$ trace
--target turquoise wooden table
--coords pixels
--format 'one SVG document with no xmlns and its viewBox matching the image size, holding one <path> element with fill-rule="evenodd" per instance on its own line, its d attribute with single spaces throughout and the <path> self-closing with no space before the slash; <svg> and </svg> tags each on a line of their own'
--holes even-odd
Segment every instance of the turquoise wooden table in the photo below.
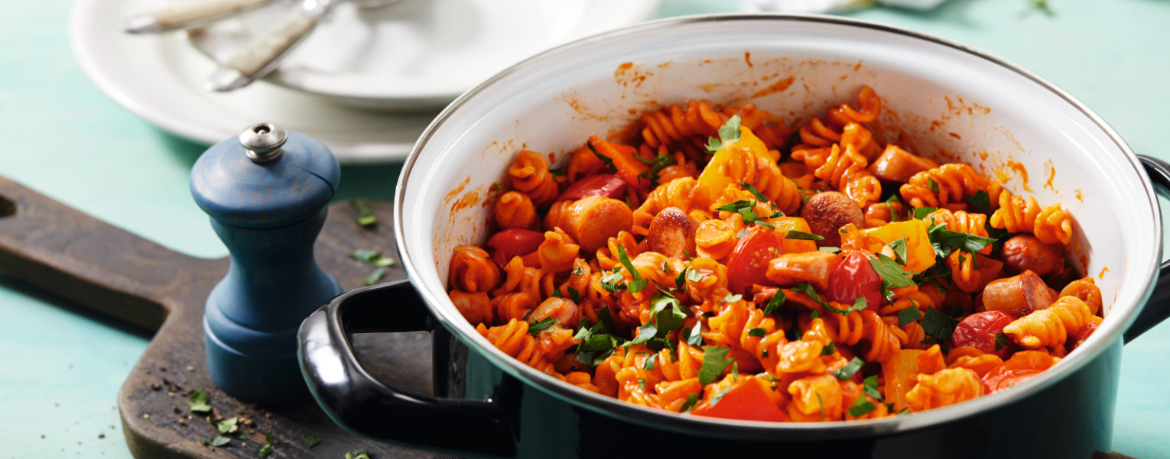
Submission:
<svg viewBox="0 0 1170 459">
<path fill-rule="evenodd" d="M 68 44 L 67 24 L 71 3 L 64 0 L 0 3 L 0 173 L 62 202 L 163 245 L 195 256 L 218 257 L 227 253 L 189 194 L 187 178 L 191 167 L 204 148 L 160 131 L 115 104 L 92 86 L 75 63 Z M 1027 0 L 952 0 L 929 14 L 895 9 L 864 10 L 850 16 L 913 28 L 971 44 L 1029 68 L 1073 93 L 1104 117 L 1137 152 L 1170 160 L 1163 130 L 1169 121 L 1170 93 L 1164 86 L 1170 75 L 1170 2 L 1157 0 L 1048 1 L 1055 15 L 1027 12 Z M 140 330 L 105 319 L 0 273 L 0 348 L 4 355 L 0 384 L 0 459 L 38 457 L 129 458 L 115 407 L 116 392 L 151 337 Z M 1162 325 L 1125 347 L 1120 397 L 1114 430 L 1114 450 L 1142 459 L 1170 457 L 1170 323 Z M 344 167 L 336 200 L 359 196 L 390 200 L 400 166 Z M 664 0 L 662 16 L 737 10 L 736 0 Z"/>
</svg>

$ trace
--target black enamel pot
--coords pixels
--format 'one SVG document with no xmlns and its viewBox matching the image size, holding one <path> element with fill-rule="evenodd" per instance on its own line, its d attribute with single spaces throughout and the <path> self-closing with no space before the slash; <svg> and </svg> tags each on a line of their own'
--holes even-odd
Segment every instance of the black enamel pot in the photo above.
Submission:
<svg viewBox="0 0 1170 459">
<path fill-rule="evenodd" d="M 1157 160 L 1136 157 L 1114 131 L 1083 104 L 1045 80 L 997 57 L 939 38 L 897 28 L 834 17 L 722 15 L 663 20 L 574 42 L 519 63 L 460 97 L 437 118 L 419 140 L 398 181 L 395 222 L 400 255 L 411 280 L 343 293 L 305 321 L 300 332 L 302 368 L 316 400 L 336 422 L 356 434 L 396 444 L 469 456 L 514 457 L 719 457 L 723 454 L 807 457 L 1087 458 L 1095 451 L 1110 451 L 1122 346 L 1170 315 L 1170 287 L 1158 281 L 1162 238 L 1160 213 L 1151 180 L 1170 186 L 1170 169 Z M 883 99 L 883 115 L 874 123 L 875 137 L 927 155 L 971 163 L 1001 178 L 1007 188 L 1047 203 L 1061 202 L 1077 220 L 1068 254 L 1084 272 L 1096 277 L 1108 307 L 1100 329 L 1053 368 L 1009 390 L 935 410 L 885 419 L 814 424 L 747 422 L 689 416 L 632 405 L 562 383 L 503 354 L 482 338 L 455 308 L 446 295 L 447 263 L 455 246 L 487 240 L 492 184 L 504 181 L 507 166 L 519 149 L 564 154 L 592 134 L 604 135 L 633 122 L 645 108 L 693 98 L 754 103 L 791 121 L 802 121 L 851 96 L 863 84 L 873 87 Z M 409 394 L 375 381 L 356 361 L 347 337 L 349 333 L 422 330 L 434 334 L 435 398 Z"/>
</svg>

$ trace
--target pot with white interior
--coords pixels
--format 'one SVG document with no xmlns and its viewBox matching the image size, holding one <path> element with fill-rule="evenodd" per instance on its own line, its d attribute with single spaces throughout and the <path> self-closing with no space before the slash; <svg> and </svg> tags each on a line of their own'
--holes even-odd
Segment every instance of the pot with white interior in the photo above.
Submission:
<svg viewBox="0 0 1170 459">
<path fill-rule="evenodd" d="M 1095 451 L 1109 452 L 1123 344 L 1170 315 L 1166 285 L 1157 285 L 1162 241 L 1160 213 L 1150 177 L 1170 185 L 1170 173 L 1159 161 L 1137 157 L 1105 122 L 1073 97 L 1038 76 L 991 55 L 936 37 L 883 25 L 835 17 L 772 15 L 715 15 L 662 20 L 573 42 L 525 60 L 473 89 L 451 104 L 420 138 L 399 179 L 394 222 L 401 257 L 411 281 L 374 286 L 342 294 L 305 321 L 300 334 L 302 367 L 317 401 L 336 422 L 354 433 L 392 443 L 462 455 L 506 457 L 694 457 L 731 452 L 797 454 L 803 457 L 1089 457 Z M 883 419 L 806 424 L 739 421 L 690 416 L 633 405 L 558 381 L 500 352 L 468 323 L 448 298 L 448 263 L 456 246 L 483 243 L 490 234 L 492 184 L 506 183 L 508 165 L 521 149 L 555 154 L 554 168 L 589 135 L 618 135 L 647 109 L 691 99 L 750 102 L 797 125 L 854 96 L 863 84 L 872 87 L 882 99 L 882 114 L 873 124 L 874 138 L 944 162 L 964 161 L 989 174 L 998 171 L 1008 190 L 1067 208 L 1076 220 L 1069 256 L 1084 274 L 1096 277 L 1106 305 L 1103 323 L 1089 339 L 1052 368 L 1018 386 L 951 406 Z M 407 394 L 374 381 L 355 360 L 346 333 L 422 330 L 434 333 L 435 398 Z"/>
</svg>

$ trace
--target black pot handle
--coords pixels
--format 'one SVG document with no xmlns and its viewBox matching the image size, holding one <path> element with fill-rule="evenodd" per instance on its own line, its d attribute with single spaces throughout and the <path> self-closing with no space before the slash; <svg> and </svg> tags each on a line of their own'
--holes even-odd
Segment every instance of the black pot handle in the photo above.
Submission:
<svg viewBox="0 0 1170 459">
<path fill-rule="evenodd" d="M 426 303 L 408 281 L 403 280 L 354 290 L 340 295 L 306 318 L 299 331 L 298 356 L 303 374 L 315 399 L 332 420 L 352 433 L 384 442 L 457 454 L 483 454 L 512 457 L 516 451 L 516 442 L 512 427 L 497 400 L 471 400 L 440 398 L 408 394 L 386 386 L 373 379 L 356 360 L 348 335 L 357 332 L 386 332 L 431 331 L 435 325 Z"/>
<path fill-rule="evenodd" d="M 1170 260 L 1161 264 L 1158 277 L 1152 295 L 1139 314 L 1136 320 L 1124 334 L 1124 339 L 1127 344 L 1142 334 L 1170 317 Z M 1138 155 L 1138 157 L 1155 186 L 1159 186 L 1170 189 L 1170 164 L 1156 158 L 1142 155 Z M 1159 206 L 1159 219 L 1161 211 Z"/>
</svg>

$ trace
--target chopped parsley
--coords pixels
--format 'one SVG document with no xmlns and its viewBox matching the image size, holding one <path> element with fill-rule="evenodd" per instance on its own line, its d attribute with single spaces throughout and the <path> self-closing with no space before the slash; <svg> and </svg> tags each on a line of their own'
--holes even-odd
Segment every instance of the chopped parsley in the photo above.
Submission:
<svg viewBox="0 0 1170 459">
<path fill-rule="evenodd" d="M 924 332 L 935 340 L 926 344 L 932 344 L 937 341 L 950 341 L 954 330 L 958 323 L 958 320 L 932 307 L 928 307 L 925 314 L 922 324 Z"/>
<path fill-rule="evenodd" d="M 875 410 L 877 407 L 864 396 L 859 396 L 848 410 L 849 414 L 855 418 L 863 416 Z"/>
<path fill-rule="evenodd" d="M 763 337 L 767 334 L 766 333 L 765 329 L 757 327 L 758 328 L 753 328 L 748 330 L 747 333 L 749 336 L 759 337 Z"/>
<path fill-rule="evenodd" d="M 933 178 L 929 177 L 927 179 L 927 188 L 936 194 L 940 193 L 939 185 Z"/>
<path fill-rule="evenodd" d="M 225 419 L 215 423 L 218 431 L 222 434 L 226 434 L 235 432 L 238 428 L 237 423 L 239 418 L 235 417 Z"/>
<path fill-rule="evenodd" d="M 206 413 L 211 411 L 211 408 L 208 404 L 209 398 L 206 392 L 202 389 L 195 390 L 189 397 L 188 400 L 189 407 L 192 412 L 198 412 Z"/>
<path fill-rule="evenodd" d="M 755 223 L 759 218 L 759 214 L 753 211 L 757 203 L 751 200 L 740 200 L 715 208 L 719 211 L 735 212 L 741 215 L 745 224 Z"/>
<path fill-rule="evenodd" d="M 204 438 L 200 438 L 200 441 L 202 444 L 214 447 L 220 447 L 229 444 L 231 440 L 230 438 L 221 436 L 217 436 L 210 439 Z"/>
<path fill-rule="evenodd" d="M 980 190 L 973 195 L 965 197 L 965 200 L 977 210 L 982 213 L 987 214 L 991 214 L 991 204 L 990 197 L 987 192 Z"/>
<path fill-rule="evenodd" d="M 672 166 L 675 162 L 673 155 L 663 154 L 659 154 L 656 158 L 649 160 L 644 159 L 635 153 L 634 158 L 646 164 L 652 165 L 650 169 L 639 174 L 638 177 L 645 178 L 655 185 L 659 184 L 660 172 L 667 167 Z"/>
<path fill-rule="evenodd" d="M 576 288 L 569 286 L 571 287 L 567 287 L 568 293 L 570 294 L 570 298 L 574 301 L 575 304 L 581 304 L 582 300 L 579 292 Z"/>
<path fill-rule="evenodd" d="M 835 253 L 840 253 L 841 249 L 837 247 L 820 247 L 819 246 L 818 251 L 824 252 Z"/>
<path fill-rule="evenodd" d="M 366 451 L 361 449 L 358 449 L 351 452 L 347 452 L 344 459 L 370 459 L 370 457 Z"/>
<path fill-rule="evenodd" d="M 594 146 L 591 141 L 587 141 L 587 145 L 590 150 L 594 153 L 596 157 L 604 163 L 607 167 L 610 173 L 615 173 L 619 172 L 613 160 L 613 159 L 598 152 L 598 150 Z"/>
<path fill-rule="evenodd" d="M 742 299 L 742 295 L 738 294 L 728 294 L 722 299 L 724 303 L 733 303 L 741 300 Z"/>
<path fill-rule="evenodd" d="M 825 238 L 822 236 L 796 230 L 789 230 L 785 236 L 785 239 L 802 240 L 823 241 Z"/>
<path fill-rule="evenodd" d="M 685 412 L 689 412 L 698 402 L 700 398 L 700 394 L 696 393 L 693 393 L 688 395 L 683 404 L 679 410 L 680 413 Z"/>
<path fill-rule="evenodd" d="M 834 307 L 828 303 L 823 303 L 824 307 L 829 311 L 842 316 L 848 316 L 851 312 L 864 310 L 867 306 L 867 300 L 863 297 L 857 297 L 853 305 L 844 309 L 839 309 Z"/>
<path fill-rule="evenodd" d="M 901 238 L 890 243 L 888 245 L 895 255 L 895 260 L 903 266 L 907 264 L 907 242 L 905 238 Z"/>
<path fill-rule="evenodd" d="M 368 227 L 377 223 L 377 217 L 366 205 L 362 199 L 352 199 L 351 202 L 354 208 L 358 211 L 359 215 L 355 220 L 357 224 L 363 227 Z"/>
<path fill-rule="evenodd" d="M 913 218 L 921 220 L 928 216 L 934 212 L 939 209 L 932 207 L 920 207 L 913 210 Z"/>
<path fill-rule="evenodd" d="M 843 367 L 841 369 L 832 371 L 833 375 L 840 380 L 846 380 L 852 377 L 855 373 L 861 369 L 865 362 L 855 356 L 854 358 Z"/>
<path fill-rule="evenodd" d="M 998 352 L 1009 344 L 1009 339 L 1007 335 L 1001 332 L 996 334 L 994 338 L 995 342 L 995 350 Z"/>
<path fill-rule="evenodd" d="M 543 331 L 554 325 L 555 321 L 553 317 L 547 317 L 541 320 L 534 323 L 530 323 L 528 333 L 535 337 L 539 335 Z"/>
<path fill-rule="evenodd" d="M 761 193 L 757 188 L 750 184 L 746 182 L 739 182 L 739 184 L 751 193 L 760 202 L 770 202 L 770 200 Z"/>
<path fill-rule="evenodd" d="M 821 356 L 826 356 L 831 355 L 837 351 L 836 346 L 834 342 L 830 341 L 830 343 L 822 348 Z"/>
<path fill-rule="evenodd" d="M 386 269 L 385 267 L 378 267 L 366 277 L 363 281 L 363 285 L 368 286 L 373 285 L 377 283 L 381 280 L 385 273 Z"/>
<path fill-rule="evenodd" d="M 876 375 L 872 375 L 863 379 L 863 392 L 870 397 L 880 401 L 883 400 L 883 396 L 877 388 L 878 384 L 877 377 Z"/>
<path fill-rule="evenodd" d="M 786 296 L 781 289 L 777 289 L 773 296 L 765 306 L 764 311 L 765 316 L 770 314 L 786 302 Z"/>
<path fill-rule="evenodd" d="M 655 361 L 658 354 L 653 354 L 646 358 L 643 365 L 643 369 L 652 371 L 655 367 Z"/>
<path fill-rule="evenodd" d="M 898 312 L 898 320 L 899 328 L 914 322 L 923 317 L 921 312 L 915 304 Z"/>
<path fill-rule="evenodd" d="M 884 281 L 888 282 L 888 288 L 894 288 L 907 287 L 916 285 L 913 281 L 899 265 L 895 261 L 884 255 L 879 253 L 874 258 L 870 258 L 869 261 L 874 270 Z"/>
<path fill-rule="evenodd" d="M 646 343 L 652 339 L 665 338 L 668 334 L 682 328 L 686 313 L 681 309 L 678 299 L 663 293 L 656 293 L 651 300 L 651 321 L 641 326 L 639 334 L 629 345 Z"/>
<path fill-rule="evenodd" d="M 983 237 L 961 232 L 956 232 L 948 230 L 944 225 L 938 224 L 928 230 L 928 236 L 930 240 L 935 246 L 937 254 L 944 257 L 950 255 L 951 250 L 947 250 L 944 246 L 954 249 L 959 249 L 974 254 L 995 243 L 996 239 L 987 237 Z"/>
<path fill-rule="evenodd" d="M 706 148 L 708 152 L 713 153 L 723 149 L 726 144 L 740 141 L 740 125 L 741 121 L 738 115 L 733 115 L 718 131 L 719 139 L 710 136 Z"/>
<path fill-rule="evenodd" d="M 699 372 L 699 381 L 701 385 L 707 385 L 717 380 L 723 371 L 735 361 L 733 358 L 725 358 L 731 349 L 715 346 L 704 347 L 703 363 Z"/>
<path fill-rule="evenodd" d="M 265 437 L 265 442 L 259 452 L 261 457 L 266 457 L 272 454 L 273 451 L 272 446 L 272 432 L 270 431 Z"/>
<path fill-rule="evenodd" d="M 619 244 L 617 246 L 621 264 L 625 267 L 632 277 L 632 280 L 627 282 L 627 287 L 630 293 L 636 293 L 644 289 L 648 284 L 649 280 L 645 279 L 642 279 L 640 274 L 634 267 L 629 259 L 624 247 Z"/>
<path fill-rule="evenodd" d="M 827 309 L 835 309 L 820 298 L 810 283 L 805 282 L 803 283 L 799 283 L 790 290 L 796 292 L 804 293 L 816 302 Z"/>
<path fill-rule="evenodd" d="M 306 448 L 312 448 L 320 444 L 322 440 L 312 435 L 309 435 L 305 437 Z"/>
<path fill-rule="evenodd" d="M 689 345 L 697 348 L 703 344 L 701 333 L 701 321 L 696 321 L 695 326 L 691 329 L 683 329 L 682 334 L 683 341 Z"/>
<path fill-rule="evenodd" d="M 714 406 L 721 401 L 724 396 L 729 392 L 733 385 L 729 385 L 724 388 L 714 395 L 709 402 L 709 406 Z"/>
</svg>

